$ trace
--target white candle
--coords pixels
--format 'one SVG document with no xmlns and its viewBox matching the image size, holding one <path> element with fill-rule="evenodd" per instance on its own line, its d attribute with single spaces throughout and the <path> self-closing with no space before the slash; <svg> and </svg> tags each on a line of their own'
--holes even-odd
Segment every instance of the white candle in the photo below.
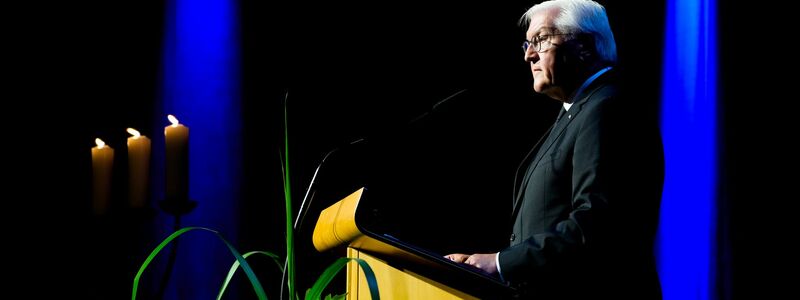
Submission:
<svg viewBox="0 0 800 300">
<path fill-rule="evenodd" d="M 105 214 L 108 209 L 111 189 L 111 179 L 114 154 L 114 150 L 108 146 L 100 139 L 97 137 L 95 141 L 98 146 L 91 148 L 92 158 L 93 182 L 93 210 L 96 215 L 100 215 Z"/>
<path fill-rule="evenodd" d="M 189 173 L 189 149 L 188 144 L 189 128 L 179 123 L 177 119 L 172 115 L 168 115 L 168 118 L 173 125 L 165 126 L 166 154 L 165 160 L 166 164 L 165 172 L 166 186 L 166 201 L 188 201 Z"/>
<path fill-rule="evenodd" d="M 142 135 L 136 130 L 132 128 L 127 128 L 127 132 L 133 135 L 127 139 L 129 172 L 129 199 L 131 207 L 136 208 L 140 208 L 145 206 L 148 193 L 149 166 L 150 162 L 151 146 L 150 139 Z"/>
</svg>

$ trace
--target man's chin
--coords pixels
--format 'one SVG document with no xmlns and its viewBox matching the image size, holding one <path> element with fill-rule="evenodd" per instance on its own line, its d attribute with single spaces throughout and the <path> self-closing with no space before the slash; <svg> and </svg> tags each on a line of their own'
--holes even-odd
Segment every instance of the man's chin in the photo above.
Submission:
<svg viewBox="0 0 800 300">
<path fill-rule="evenodd" d="M 533 88 L 535 92 L 543 94 L 546 93 L 546 89 L 547 87 L 542 84 L 538 84 L 534 83 Z"/>
</svg>

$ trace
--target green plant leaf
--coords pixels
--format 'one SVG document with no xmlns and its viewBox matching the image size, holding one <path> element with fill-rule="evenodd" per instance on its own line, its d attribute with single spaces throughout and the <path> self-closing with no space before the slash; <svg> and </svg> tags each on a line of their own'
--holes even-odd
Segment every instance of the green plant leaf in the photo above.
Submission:
<svg viewBox="0 0 800 300">
<path fill-rule="evenodd" d="M 370 292 L 371 298 L 374 300 L 380 300 L 380 297 L 377 282 L 373 271 L 367 262 L 362 259 L 356 258 L 340 258 L 335 261 L 323 272 L 312 287 L 306 292 L 306 300 L 315 300 L 320 298 L 323 291 L 337 274 L 345 267 L 350 260 L 356 261 L 362 269 L 366 278 Z"/>
<path fill-rule="evenodd" d="M 179 236 L 189 231 L 196 230 L 201 230 L 210 232 L 215 234 L 219 239 L 223 241 L 240 264 L 242 268 L 247 275 L 255 292 L 259 299 L 267 300 L 267 297 L 260 282 L 245 259 L 233 245 L 226 240 L 220 233 L 214 230 L 202 227 L 186 227 L 176 231 L 169 236 L 156 247 L 146 259 L 143 263 L 136 275 L 133 282 L 132 296 L 132 300 L 136 299 L 139 282 L 141 276 L 149 264 L 162 249 L 173 240 Z"/>
<path fill-rule="evenodd" d="M 346 299 L 346 297 L 347 293 L 344 294 L 332 296 L 331 294 L 326 295 L 325 300 L 339 300 Z"/>
<path fill-rule="evenodd" d="M 295 291 L 295 269 L 293 225 L 292 221 L 293 217 L 290 177 L 289 160 L 288 126 L 288 118 L 287 105 L 288 93 L 286 93 L 284 100 L 284 152 L 283 173 L 284 188 L 286 223 L 286 244 L 287 250 L 286 265 L 288 276 L 288 285 L 290 298 L 297 298 Z"/>
<path fill-rule="evenodd" d="M 240 265 L 239 261 L 237 259 L 232 265 L 220 290 L 217 297 L 217 300 L 221 299 L 229 283 L 236 271 Z M 246 258 L 254 254 L 262 254 L 272 258 L 277 265 L 279 270 L 281 271 L 283 270 L 283 266 L 278 255 L 269 252 L 263 251 L 252 251 L 241 255 Z"/>
</svg>

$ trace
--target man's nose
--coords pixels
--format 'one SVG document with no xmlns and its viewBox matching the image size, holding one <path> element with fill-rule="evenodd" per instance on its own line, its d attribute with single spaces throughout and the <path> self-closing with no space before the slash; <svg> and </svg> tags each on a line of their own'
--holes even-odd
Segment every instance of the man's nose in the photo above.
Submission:
<svg viewBox="0 0 800 300">
<path fill-rule="evenodd" d="M 525 61 L 529 63 L 534 63 L 538 61 L 539 57 L 537 52 L 532 50 L 533 49 L 527 49 L 529 50 L 525 51 L 524 58 Z"/>
</svg>

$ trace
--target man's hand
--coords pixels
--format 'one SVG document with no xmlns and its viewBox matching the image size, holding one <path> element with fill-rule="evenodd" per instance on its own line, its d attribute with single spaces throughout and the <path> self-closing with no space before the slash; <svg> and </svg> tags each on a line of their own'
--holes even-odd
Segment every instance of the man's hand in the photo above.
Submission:
<svg viewBox="0 0 800 300">
<path fill-rule="evenodd" d="M 485 254 L 475 254 L 469 255 L 457 253 L 453 254 L 445 255 L 445 258 L 449 259 L 454 262 L 463 263 L 474 266 L 490 274 L 497 274 L 496 257 L 497 253 Z"/>
<path fill-rule="evenodd" d="M 457 254 L 453 254 L 445 255 L 444 257 L 452 261 L 459 263 L 463 263 L 471 256 L 465 254 L 455 253 Z"/>
</svg>

